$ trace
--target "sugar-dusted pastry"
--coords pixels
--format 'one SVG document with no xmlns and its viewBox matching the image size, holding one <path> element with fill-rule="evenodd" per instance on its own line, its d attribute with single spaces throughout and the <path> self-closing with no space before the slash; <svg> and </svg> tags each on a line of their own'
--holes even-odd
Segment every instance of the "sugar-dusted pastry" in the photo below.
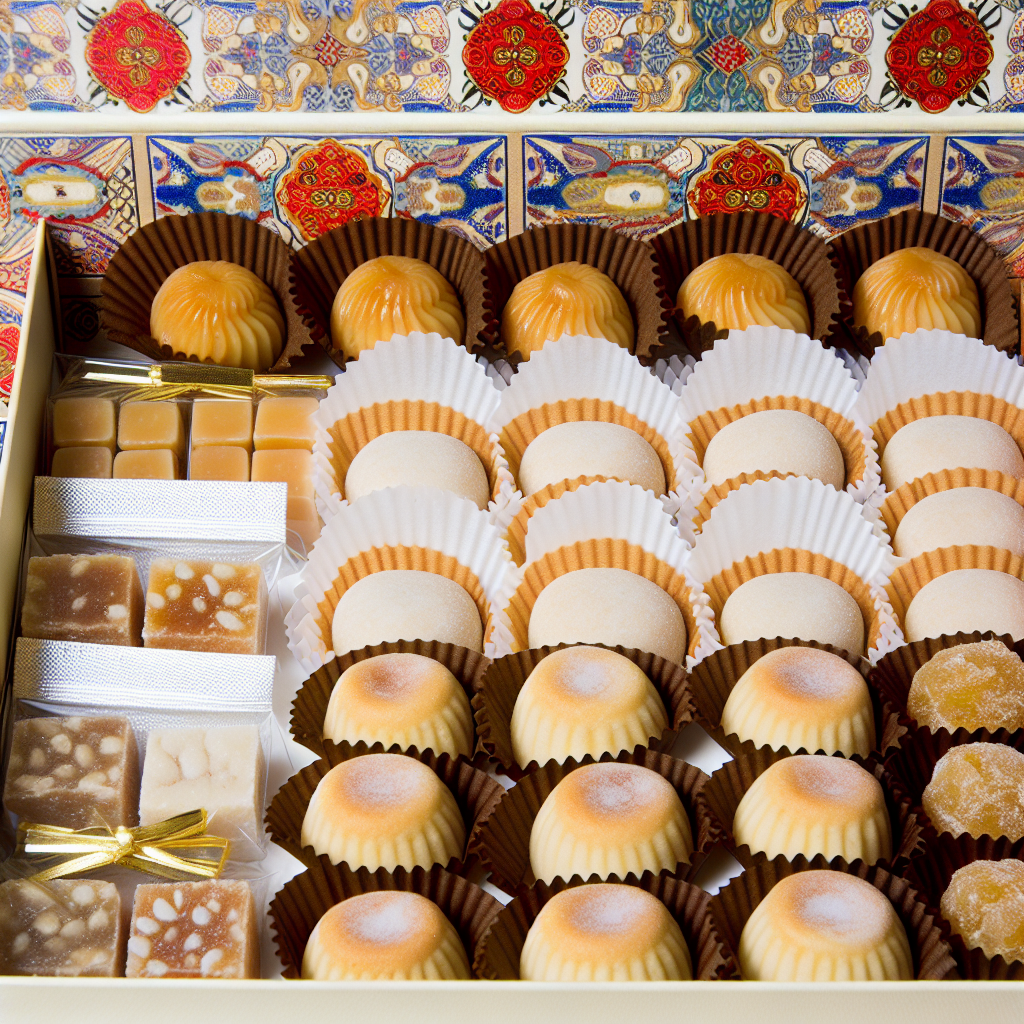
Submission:
<svg viewBox="0 0 1024 1024">
<path fill-rule="evenodd" d="M 354 870 L 364 866 L 370 870 L 421 867 L 443 864 L 463 855 L 467 829 L 452 793 L 429 767 L 414 758 L 398 754 L 369 754 L 341 762 L 321 779 L 309 803 L 301 829 L 302 846 L 312 846 L 317 855 L 326 854 L 334 864 L 345 862 Z"/>
<path fill-rule="evenodd" d="M 386 653 L 353 664 L 344 671 L 333 688 L 324 722 L 323 737 L 337 743 L 365 743 L 370 746 L 378 742 L 388 748 L 395 744 L 404 749 L 432 750 L 435 754 L 472 755 L 474 742 L 473 719 L 468 697 L 456 678 L 445 666 L 434 660 L 414 653 Z"/>
<path fill-rule="evenodd" d="M 729 646 L 747 640 L 778 637 L 817 641 L 863 656 L 865 635 L 863 616 L 855 599 L 835 582 L 811 573 L 786 572 L 757 576 L 742 584 L 726 600 L 718 625 L 723 642 Z"/>
<path fill-rule="evenodd" d="M 557 784 L 542 805 L 532 827 L 530 838 L 530 863 L 536 879 L 549 883 L 557 877 L 567 880 L 578 874 L 585 880 L 592 876 L 625 878 L 629 872 L 639 877 L 645 872 L 675 871 L 679 865 L 689 863 L 693 850 L 692 832 L 687 814 L 674 787 L 658 773 L 638 765 L 607 762 L 583 766 L 568 774 Z"/>
<path fill-rule="evenodd" d="M 501 316 L 501 337 L 508 353 L 520 353 L 525 360 L 547 342 L 557 340 L 564 334 L 603 338 L 632 352 L 634 343 L 634 325 L 628 304 L 619 289 L 609 276 L 585 263 L 567 262 L 554 265 L 534 273 L 519 282 L 514 288 Z"/>
<path fill-rule="evenodd" d="M 954 873 L 940 901 L 940 909 L 955 934 L 960 934 L 969 949 L 980 948 L 987 957 L 1001 956 L 1007 963 L 1024 960 L 1024 862 L 1016 859 L 979 860 L 964 866 Z"/>
<path fill-rule="evenodd" d="M 116 433 L 117 413 L 114 403 L 111 399 L 95 397 L 71 397 L 57 399 L 54 403 L 52 413 L 52 438 L 55 448 L 78 447 L 105 447 L 112 452 L 116 449 Z"/>
<path fill-rule="evenodd" d="M 122 450 L 138 450 L 167 449 L 173 451 L 179 459 L 183 457 L 186 439 L 181 409 L 176 401 L 147 401 L 137 400 L 123 403 L 120 408 L 118 419 L 118 447 Z"/>
<path fill-rule="evenodd" d="M 333 615 L 332 638 L 334 652 L 338 655 L 367 646 L 396 641 L 422 639 L 456 644 L 477 651 L 483 651 L 483 627 L 477 606 L 464 588 L 442 575 L 420 570 L 384 570 L 362 578 L 344 592 Z"/>
<path fill-rule="evenodd" d="M 922 805 L 937 831 L 959 835 L 967 833 L 976 838 L 986 835 L 996 838 L 1004 836 L 1012 841 L 1024 838 L 1024 754 L 1006 745 L 998 743 L 969 743 L 950 748 L 936 763 L 931 778 L 922 795 Z"/>
<path fill-rule="evenodd" d="M 317 923 L 309 937 L 302 961 L 302 978 L 321 981 L 382 980 L 466 980 L 471 977 L 468 956 L 456 930 L 437 905 L 419 894 L 405 891 L 378 891 L 353 896 L 332 907 Z"/>
<path fill-rule="evenodd" d="M 345 496 L 351 503 L 374 491 L 395 486 L 431 486 L 440 488 L 472 501 L 481 509 L 486 509 L 490 498 L 490 487 L 486 471 L 478 455 L 460 439 L 434 431 L 393 431 L 379 435 L 363 447 L 352 460 L 345 477 Z"/>
<path fill-rule="evenodd" d="M 887 490 L 891 492 L 907 482 L 945 469 L 976 468 L 998 471 L 1015 478 L 1024 478 L 1024 457 L 1012 436 L 1000 426 L 986 419 L 967 416 L 943 415 L 927 417 L 911 421 L 897 431 L 886 445 L 880 460 L 881 475 Z"/>
<path fill-rule="evenodd" d="M 173 271 L 163 282 L 153 300 L 150 321 L 150 333 L 161 346 L 168 346 L 175 355 L 223 366 L 241 367 L 258 371 L 267 370 L 282 352 L 286 330 L 285 322 L 271 287 L 251 271 L 230 261 L 194 261 Z"/>
<path fill-rule="evenodd" d="M 542 907 L 527 935 L 520 958 L 520 979 L 528 981 L 576 982 L 591 981 L 661 981 L 692 979 L 692 960 L 680 928 L 663 903 L 645 890 L 630 885 L 598 883 L 571 888 L 558 893 Z"/>
<path fill-rule="evenodd" d="M 753 853 L 764 852 L 770 860 L 780 854 L 791 860 L 801 854 L 809 859 L 819 854 L 830 860 L 841 855 L 848 863 L 860 858 L 869 864 L 892 857 L 891 826 L 882 788 L 874 776 L 855 762 L 822 754 L 808 754 L 789 757 L 776 762 L 757 778 L 741 799 L 734 816 L 733 831 L 737 844 L 749 846 Z"/>
<path fill-rule="evenodd" d="M 893 539 L 893 549 L 898 556 L 909 559 L 928 551 L 959 545 L 991 546 L 1008 551 L 1018 556 L 1024 556 L 1024 508 L 1011 497 L 998 491 L 979 487 L 962 487 L 934 493 L 913 505 L 902 518 Z"/>
<path fill-rule="evenodd" d="M 738 952 L 742 976 L 746 980 L 796 982 L 913 980 L 914 974 L 913 960 L 906 932 L 890 901 L 872 884 L 855 876 L 831 870 L 800 871 L 779 881 L 753 911 L 742 932 Z"/>
<path fill-rule="evenodd" d="M 588 754 L 594 757 L 647 745 L 651 737 L 660 737 L 669 726 L 664 704 L 649 679 L 635 663 L 615 652 L 592 646 L 577 646 L 550 653 L 533 670 L 517 696 L 511 720 L 512 747 L 517 762 L 523 767 L 534 761 L 541 765 L 552 759 L 562 762 L 571 757 L 579 760 Z"/>
<path fill-rule="evenodd" d="M 972 732 L 982 728 L 994 731 L 1004 728 L 1011 732 L 1024 727 L 1024 661 L 999 640 L 958 645 L 938 652 L 914 674 L 907 698 L 907 712 L 921 725 L 933 730 L 943 728 L 951 732 L 963 727 Z"/>
<path fill-rule="evenodd" d="M 334 299 L 331 314 L 331 336 L 334 347 L 349 358 L 357 358 L 362 351 L 373 348 L 378 342 L 390 340 L 394 334 L 407 335 L 414 332 L 435 333 L 461 344 L 465 335 L 465 316 L 457 295 L 451 284 L 435 269 L 424 261 L 404 256 L 384 255 L 364 262 L 345 278 Z"/>
<path fill-rule="evenodd" d="M 771 472 L 815 478 L 840 490 L 845 486 L 846 474 L 842 452 L 833 435 L 817 420 L 801 412 L 789 410 L 765 410 L 745 416 L 726 425 L 713 436 L 702 459 L 706 479 L 712 484 L 720 484 L 746 473 Z"/>
<path fill-rule="evenodd" d="M 1024 581 L 997 570 L 972 568 L 951 571 L 932 579 L 913 598 L 904 617 L 904 632 L 908 642 L 960 632 L 991 631 L 998 635 L 1009 634 L 1016 641 L 1024 638 Z"/>
<path fill-rule="evenodd" d="M 853 320 L 856 327 L 865 327 L 869 334 L 880 332 L 885 340 L 924 328 L 945 330 L 975 338 L 981 337 L 982 325 L 979 298 L 975 283 L 965 269 L 953 259 L 925 247 L 910 247 L 893 252 L 870 265 L 855 283 L 853 293 Z"/>
<path fill-rule="evenodd" d="M 753 326 L 775 326 L 806 335 L 810 333 L 811 321 L 806 300 L 797 282 L 782 266 L 770 259 L 756 254 L 725 253 L 706 260 L 688 274 L 678 291 L 677 305 L 685 317 L 696 316 L 704 323 L 713 322 L 719 330 L 726 329 L 744 330 Z"/>
<path fill-rule="evenodd" d="M 519 485 L 527 497 L 548 485 L 578 478 L 599 476 L 638 485 L 660 496 L 667 490 L 664 468 L 654 448 L 634 430 L 618 424 L 596 421 L 572 421 L 555 425 L 541 432 L 525 449 L 519 469 Z"/>
<path fill-rule="evenodd" d="M 594 643 L 638 649 L 653 653 L 678 664 L 682 662 L 687 650 L 687 630 L 681 611 L 672 598 L 652 581 L 623 569 L 613 568 L 584 568 L 559 576 L 542 590 L 533 607 L 528 628 L 528 641 L 531 648 L 569 643 Z"/>
<path fill-rule="evenodd" d="M 786 746 L 791 752 L 802 748 L 814 752 L 868 755 L 875 746 L 874 719 L 869 692 L 861 674 L 843 658 L 820 649 L 794 646 L 776 649 L 758 660 L 743 673 L 726 701 L 721 722 L 724 732 L 759 746 L 767 745 L 776 750 Z"/>
</svg>

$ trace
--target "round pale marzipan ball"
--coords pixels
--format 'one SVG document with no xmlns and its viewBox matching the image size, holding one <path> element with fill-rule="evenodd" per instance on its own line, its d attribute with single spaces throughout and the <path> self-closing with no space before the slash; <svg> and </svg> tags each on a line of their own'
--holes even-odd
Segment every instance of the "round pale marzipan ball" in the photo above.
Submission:
<svg viewBox="0 0 1024 1024">
<path fill-rule="evenodd" d="M 932 580 L 921 589 L 913 599 L 905 614 L 904 631 L 908 642 L 960 632 L 991 631 L 997 635 L 1010 634 L 1015 641 L 1024 639 L 1024 582 L 1009 574 L 993 570 L 973 568 L 950 571 Z"/>
<path fill-rule="evenodd" d="M 899 524 L 893 542 L 895 553 L 903 558 L 911 558 L 928 551 L 960 545 L 991 546 L 1009 551 L 1018 556 L 1024 555 L 1024 509 L 1012 498 L 997 491 L 979 487 L 962 487 L 929 495 L 911 507 Z"/>
</svg>

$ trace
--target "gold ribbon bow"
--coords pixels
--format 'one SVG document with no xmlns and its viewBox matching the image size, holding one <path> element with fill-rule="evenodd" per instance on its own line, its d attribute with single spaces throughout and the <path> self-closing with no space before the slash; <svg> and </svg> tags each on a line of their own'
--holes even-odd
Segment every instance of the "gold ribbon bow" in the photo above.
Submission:
<svg viewBox="0 0 1024 1024">
<path fill-rule="evenodd" d="M 206 834 L 208 819 L 206 811 L 201 809 L 184 813 L 155 824 L 136 827 L 119 826 L 114 830 L 104 827 L 75 830 L 56 826 L 24 823 L 19 824 L 17 853 L 33 858 L 63 857 L 68 858 L 31 876 L 32 880 L 42 882 L 114 864 L 175 880 L 218 878 L 228 857 L 230 846 L 229 839 Z M 174 854 L 171 850 L 194 850 L 217 851 L 185 856 Z"/>
</svg>

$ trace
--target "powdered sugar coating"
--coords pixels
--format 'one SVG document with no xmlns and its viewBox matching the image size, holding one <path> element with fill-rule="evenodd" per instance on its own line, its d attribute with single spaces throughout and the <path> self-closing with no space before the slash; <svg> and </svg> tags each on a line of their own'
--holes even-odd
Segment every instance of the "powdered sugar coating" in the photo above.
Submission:
<svg viewBox="0 0 1024 1024">
<path fill-rule="evenodd" d="M 940 903 L 942 914 L 949 922 L 954 933 L 961 935 L 969 949 L 980 948 L 988 957 L 1001 956 L 1006 962 L 1024 961 L 1024 862 L 1016 859 L 979 860 L 962 867 L 954 873 Z"/>
<path fill-rule="evenodd" d="M 923 553 L 945 547 L 971 544 L 1008 550 L 1018 556 L 1024 555 L 1024 508 L 1013 498 L 996 490 L 980 487 L 957 487 L 928 495 L 909 509 L 900 522 L 893 539 L 893 549 L 898 556 L 909 559 Z"/>
<path fill-rule="evenodd" d="M 1024 582 L 1012 575 L 992 569 L 966 568 L 947 572 L 929 581 L 913 598 L 904 617 L 904 632 L 909 642 L 961 632 L 990 631 L 998 635 L 1008 634 L 1016 641 L 1024 638 Z"/>
</svg>

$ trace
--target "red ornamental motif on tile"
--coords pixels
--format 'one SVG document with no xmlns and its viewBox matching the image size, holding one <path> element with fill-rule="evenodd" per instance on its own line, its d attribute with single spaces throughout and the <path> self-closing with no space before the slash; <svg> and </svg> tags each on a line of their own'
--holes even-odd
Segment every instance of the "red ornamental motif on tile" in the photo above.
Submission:
<svg viewBox="0 0 1024 1024">
<path fill-rule="evenodd" d="M 10 396 L 19 344 L 20 328 L 17 324 L 6 323 L 8 324 L 0 324 L 0 395 L 5 400 Z"/>
<path fill-rule="evenodd" d="M 570 55 L 562 33 L 548 17 L 523 0 L 501 0 L 497 7 L 483 15 L 467 37 L 462 56 L 468 74 L 483 95 L 498 102 L 504 111 L 519 114 L 548 94 L 564 75 Z"/>
<path fill-rule="evenodd" d="M 277 191 L 278 201 L 284 213 L 308 241 L 359 216 L 378 216 L 382 211 L 385 195 L 379 179 L 370 169 L 360 154 L 342 146 L 332 139 L 327 139 L 302 155 L 294 168 L 283 177 Z"/>
<path fill-rule="evenodd" d="M 934 113 L 944 111 L 954 102 L 967 96 L 985 77 L 994 55 L 989 36 L 974 12 L 963 8 L 954 0 L 931 0 L 927 7 L 908 18 L 894 35 L 886 53 L 886 62 L 891 78 L 905 96 L 916 101 L 923 110 Z"/>
<path fill-rule="evenodd" d="M 1 237 L 11 217 L 11 204 L 10 191 L 7 183 L 2 171 L 0 171 L 0 235 Z"/>
<path fill-rule="evenodd" d="M 113 10 L 99 19 L 88 36 L 85 55 L 93 75 L 111 96 L 124 101 L 133 111 L 144 113 L 152 110 L 158 102 L 172 93 L 180 84 L 188 72 L 191 55 L 184 36 L 171 21 L 139 0 L 119 0 Z"/>
<path fill-rule="evenodd" d="M 782 160 L 775 154 L 748 138 L 715 153 L 707 170 L 696 176 L 687 192 L 688 202 L 700 217 L 721 212 L 762 212 L 791 221 L 804 203 L 804 192 L 799 179 L 787 170 Z"/>
</svg>

